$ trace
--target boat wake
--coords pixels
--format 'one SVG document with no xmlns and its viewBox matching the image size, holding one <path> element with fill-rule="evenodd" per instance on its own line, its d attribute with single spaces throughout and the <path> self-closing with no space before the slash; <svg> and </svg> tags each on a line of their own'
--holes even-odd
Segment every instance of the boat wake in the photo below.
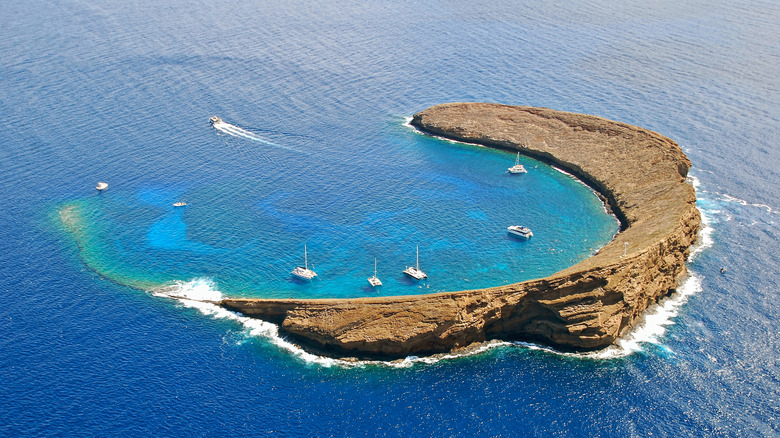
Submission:
<svg viewBox="0 0 780 438">
<path fill-rule="evenodd" d="M 291 147 L 278 144 L 267 140 L 252 132 L 220 120 L 219 121 L 213 122 L 212 125 L 215 129 L 225 134 L 235 137 L 244 138 L 271 146 L 280 148 L 296 152 L 302 152 L 299 150 Z"/>
</svg>

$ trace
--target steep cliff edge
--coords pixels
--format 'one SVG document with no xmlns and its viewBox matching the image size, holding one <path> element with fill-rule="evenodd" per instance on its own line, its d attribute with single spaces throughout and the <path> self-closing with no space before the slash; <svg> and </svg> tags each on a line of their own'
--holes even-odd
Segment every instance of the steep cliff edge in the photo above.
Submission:
<svg viewBox="0 0 780 438">
<path fill-rule="evenodd" d="M 686 272 L 685 261 L 701 224 L 693 187 L 684 181 L 691 164 L 675 142 L 656 133 L 637 127 L 592 116 L 539 108 L 480 103 L 455 103 L 434 106 L 414 115 L 412 124 L 424 132 L 462 141 L 513 150 L 551 164 L 577 176 L 603 196 L 621 222 L 621 232 L 595 256 L 546 278 L 492 288 L 416 296 L 350 299 L 302 300 L 224 299 L 221 306 L 279 324 L 281 331 L 307 348 L 335 356 L 389 358 L 445 352 L 490 339 L 538 341 L 566 350 L 591 350 L 606 347 L 633 325 L 648 306 L 674 290 L 680 277 Z"/>
</svg>

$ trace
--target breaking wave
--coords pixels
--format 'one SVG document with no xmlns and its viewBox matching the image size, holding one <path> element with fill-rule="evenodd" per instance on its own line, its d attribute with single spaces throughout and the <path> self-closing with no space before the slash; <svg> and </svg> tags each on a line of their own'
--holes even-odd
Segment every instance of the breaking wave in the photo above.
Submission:
<svg viewBox="0 0 780 438">
<path fill-rule="evenodd" d="M 274 345 L 304 362 L 325 367 L 337 366 L 347 368 L 373 366 L 405 368 L 420 364 L 432 364 L 445 360 L 457 359 L 478 355 L 495 348 L 519 348 L 542 351 L 554 355 L 581 359 L 606 360 L 624 357 L 645 350 L 648 344 L 670 351 L 661 341 L 668 327 L 672 325 L 682 306 L 694 295 L 702 291 L 702 278 L 691 271 L 674 294 L 649 307 L 638 324 L 609 347 L 598 351 L 577 353 L 561 352 L 546 346 L 523 342 L 492 341 L 476 345 L 460 352 L 439 354 L 425 357 L 410 356 L 403 359 L 390 361 L 370 360 L 346 360 L 315 355 L 287 340 L 279 332 L 279 327 L 275 324 L 246 316 L 220 307 L 218 302 L 224 297 L 210 278 L 199 278 L 189 281 L 179 281 L 153 289 L 151 293 L 155 296 L 177 300 L 183 306 L 196 309 L 203 314 L 214 318 L 234 321 L 244 327 L 246 336 L 265 338 Z M 692 261 L 696 255 L 713 245 L 712 231 L 712 216 L 719 212 L 702 206 L 707 205 L 706 198 L 699 205 L 702 218 L 702 225 L 697 242 L 691 249 L 688 261 Z M 690 176 L 690 183 L 698 190 L 698 180 Z M 216 123 L 215 128 L 220 129 L 217 125 L 228 125 L 224 123 Z"/>
<path fill-rule="evenodd" d="M 616 341 L 613 345 L 599 351 L 576 353 L 560 352 L 550 347 L 524 342 L 517 342 L 513 344 L 536 350 L 540 350 L 561 356 L 601 360 L 621 358 L 645 350 L 645 345 L 656 345 L 669 352 L 668 348 L 661 343 L 668 326 L 675 324 L 674 319 L 679 313 L 680 308 L 688 301 L 690 297 L 699 293 L 703 290 L 701 276 L 690 270 L 688 275 L 682 282 L 675 293 L 661 300 L 647 309 L 638 324 Z M 713 245 L 713 216 L 717 215 L 719 211 L 708 208 L 709 203 L 706 198 L 699 198 L 696 203 L 701 215 L 701 226 L 697 240 L 692 247 L 687 262 L 692 262 L 697 255 Z M 700 181 L 694 177 L 688 177 L 689 182 L 699 192 Z"/>
<path fill-rule="evenodd" d="M 381 366 L 397 368 L 406 368 L 418 363 L 431 364 L 439 361 L 476 355 L 496 346 L 511 345 L 507 342 L 494 342 L 474 347 L 463 353 L 451 353 L 424 357 L 410 356 L 406 358 L 392 361 L 367 360 L 355 361 L 319 356 L 308 352 L 281 336 L 276 324 L 243 315 L 223 308 L 218 303 L 224 297 L 210 278 L 198 278 L 190 281 L 178 281 L 155 288 L 149 292 L 154 296 L 176 300 L 184 307 L 196 309 L 206 316 L 233 321 L 243 326 L 247 337 L 258 337 L 265 338 L 274 345 L 304 362 L 325 367 L 338 366 L 348 368 L 371 366 Z"/>
<path fill-rule="evenodd" d="M 753 207 L 765 210 L 767 213 L 774 214 L 780 214 L 780 212 L 777 211 L 770 206 L 766 204 L 756 203 L 752 203 L 748 201 L 737 198 L 724 193 L 725 194 L 721 194 L 721 195 L 725 201 L 739 204 L 740 205 L 748 207 Z"/>
<path fill-rule="evenodd" d="M 627 333 L 620 338 L 612 345 L 604 349 L 592 352 L 572 353 L 559 352 L 551 348 L 528 343 L 516 343 L 532 349 L 544 350 L 562 356 L 604 360 L 625 357 L 638 352 L 644 351 L 647 344 L 659 346 L 668 351 L 668 347 L 664 346 L 661 341 L 668 327 L 674 324 L 674 319 L 679 313 L 680 308 L 688 301 L 690 297 L 702 291 L 701 278 L 695 274 L 690 274 L 674 294 L 649 307 L 638 324 Z"/>
<path fill-rule="evenodd" d="M 349 368 L 373 366 L 395 368 L 407 368 L 419 364 L 434 364 L 441 361 L 460 359 L 481 354 L 495 348 L 520 348 L 543 351 L 555 355 L 575 358 L 603 360 L 614 359 L 627 356 L 644 350 L 643 344 L 661 345 L 660 341 L 665 333 L 667 326 L 674 324 L 673 320 L 690 297 L 701 291 L 701 279 L 695 275 L 690 275 L 675 294 L 650 307 L 639 324 L 609 348 L 593 352 L 575 353 L 560 352 L 550 347 L 524 342 L 493 341 L 477 345 L 458 353 L 446 353 L 423 357 L 413 356 L 391 361 L 371 360 L 346 360 L 315 355 L 287 340 L 281 335 L 276 324 L 243 315 L 220 307 L 218 303 L 223 297 L 210 279 L 202 278 L 184 282 L 177 282 L 154 289 L 151 293 L 155 296 L 177 300 L 183 306 L 196 309 L 206 316 L 233 321 L 243 326 L 246 336 L 264 338 L 277 347 L 306 363 L 327 367 L 335 366 Z"/>
<path fill-rule="evenodd" d="M 689 263 L 693 261 L 695 257 L 703 251 L 709 248 L 714 244 L 713 236 L 714 226 L 713 228 L 714 219 L 721 211 L 712 209 L 709 202 L 706 198 L 697 198 L 697 204 L 701 217 L 701 224 L 697 240 L 691 249 L 688 259 Z M 697 194 L 700 192 L 700 183 L 697 178 L 689 176 L 688 179 L 696 190 Z"/>
<path fill-rule="evenodd" d="M 325 366 L 332 366 L 339 360 L 314 355 L 307 352 L 280 336 L 277 325 L 259 319 L 248 317 L 221 307 L 218 302 L 223 298 L 222 293 L 218 291 L 214 282 L 208 278 L 198 278 L 190 281 L 179 281 L 156 288 L 151 291 L 152 295 L 176 300 L 183 306 L 196 309 L 206 316 L 210 316 L 216 319 L 225 319 L 234 321 L 240 324 L 245 328 L 247 336 L 260 337 L 266 338 L 278 347 L 305 361 Z"/>
</svg>

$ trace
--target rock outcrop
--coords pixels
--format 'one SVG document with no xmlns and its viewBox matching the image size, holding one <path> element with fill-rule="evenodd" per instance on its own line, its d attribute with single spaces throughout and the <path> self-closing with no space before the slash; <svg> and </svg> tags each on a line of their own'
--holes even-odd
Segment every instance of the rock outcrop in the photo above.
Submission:
<svg viewBox="0 0 780 438">
<path fill-rule="evenodd" d="M 369 358 L 391 358 L 446 352 L 493 339 L 538 341 L 564 350 L 592 350 L 607 347 L 635 323 L 648 305 L 673 292 L 686 270 L 685 261 L 700 226 L 700 215 L 695 206 L 695 191 L 685 180 L 691 164 L 677 144 L 664 136 L 638 127 L 593 116 L 536 108 L 480 103 L 455 103 L 434 106 L 415 115 L 412 124 L 424 132 L 452 139 L 513 150 L 553 165 L 577 176 L 601 194 L 621 223 L 621 232 L 594 256 L 549 277 L 499 287 L 416 296 L 314 300 L 224 299 L 221 306 L 279 324 L 282 332 L 308 349 L 333 356 Z"/>
</svg>

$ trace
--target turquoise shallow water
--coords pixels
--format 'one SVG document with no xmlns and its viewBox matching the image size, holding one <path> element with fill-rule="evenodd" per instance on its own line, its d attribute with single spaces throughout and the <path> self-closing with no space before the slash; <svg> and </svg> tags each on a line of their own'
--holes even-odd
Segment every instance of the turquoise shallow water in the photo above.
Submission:
<svg viewBox="0 0 780 438">
<path fill-rule="evenodd" d="M 66 230 L 74 230 L 71 220 L 88 231 L 72 233 L 85 254 L 86 263 L 104 276 L 135 287 L 147 288 L 176 281 L 208 279 L 225 295 L 255 297 L 346 297 L 415 294 L 495 286 L 545 276 L 583 260 L 611 239 L 618 224 L 591 190 L 573 178 L 539 162 L 522 159 L 530 172 L 519 176 L 505 172 L 515 159 L 511 153 L 427 137 L 400 122 L 372 141 L 382 144 L 371 157 L 361 157 L 365 164 L 351 165 L 344 155 L 330 151 L 282 155 L 285 161 L 270 163 L 248 157 L 244 161 L 254 161 L 253 169 L 218 181 L 174 180 L 165 185 L 140 182 L 123 185 L 121 181 L 103 192 L 84 190 L 89 196 L 69 201 L 57 209 L 67 211 Z M 241 127 L 198 130 L 207 148 L 237 147 L 256 148 L 258 155 L 278 146 Z M 303 281 L 289 274 L 293 267 L 304 262 L 304 244 L 308 249 L 310 266 L 319 273 L 314 281 Z M 415 250 L 420 246 L 421 266 L 430 278 L 422 283 L 406 277 L 401 270 L 416 263 Z M 506 234 L 507 225 L 529 225 L 536 235 L 528 241 Z M 383 287 L 370 288 L 365 278 L 373 274 L 374 257 Z M 386 153 L 399 153 L 411 159 L 389 162 Z M 184 208 L 171 206 L 182 199 L 188 203 Z M 175 167 L 183 169 L 192 163 L 182 162 Z"/>
<path fill-rule="evenodd" d="M 268 436 L 778 436 L 780 412 L 778 230 L 780 107 L 779 9 L 776 2 L 552 2 L 346 3 L 342 2 L 60 1 L 30 0 L 3 4 L 0 38 L 0 349 L 0 436 Z M 420 136 L 403 125 L 408 116 L 435 103 L 483 100 L 592 114 L 648 128 L 676 140 L 691 159 L 699 206 L 707 219 L 703 238 L 688 266 L 693 276 L 611 349 L 591 355 L 569 355 L 526 344 L 503 344 L 470 356 L 407 359 L 397 363 L 341 363 L 306 354 L 279 335 L 275 326 L 224 312 L 206 302 L 226 296 L 372 296 L 363 288 L 377 256 L 384 294 L 456 289 L 521 280 L 571 265 L 608 239 L 615 227 L 586 188 L 551 169 L 527 161 L 530 173 L 513 179 L 502 173 L 515 160 L 510 153 L 451 144 Z M 313 285 L 292 282 L 287 273 L 301 260 L 304 243 L 322 279 Z M 416 244 L 429 279 L 422 289 L 404 282 L 399 270 L 413 261 Z M 504 230 L 509 223 L 528 223 L 537 235 L 529 242 L 509 240 Z M 214 130 L 206 120 L 216 114 L 237 128 L 228 133 Z M 102 179 L 111 185 L 101 196 L 93 188 Z M 170 206 L 178 199 L 190 204 L 177 211 Z"/>
</svg>

